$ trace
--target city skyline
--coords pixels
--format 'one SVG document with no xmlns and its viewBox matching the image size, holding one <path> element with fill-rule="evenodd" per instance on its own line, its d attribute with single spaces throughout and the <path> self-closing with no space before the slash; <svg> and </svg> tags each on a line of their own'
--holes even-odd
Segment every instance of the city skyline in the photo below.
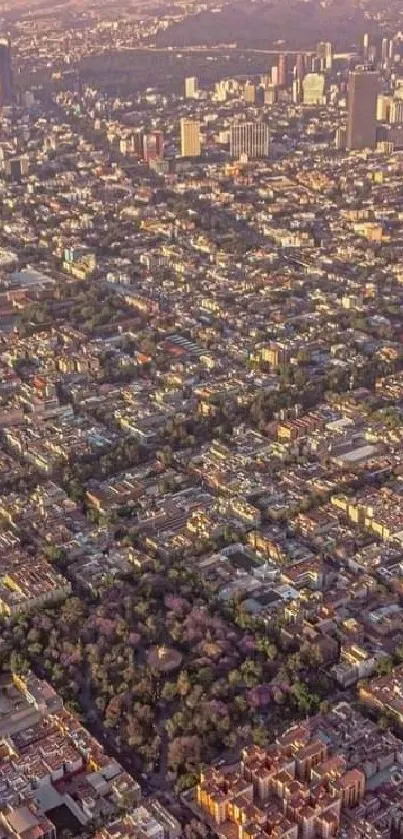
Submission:
<svg viewBox="0 0 403 839">
<path fill-rule="evenodd" d="M 403 38 L 398 0 L 226 3 L 192 0 L 183 5 L 82 0 L 64 4 L 22 1 L 1 10 L 0 73 L 0 823 L 3 839 L 403 839 L 403 254 Z"/>
</svg>

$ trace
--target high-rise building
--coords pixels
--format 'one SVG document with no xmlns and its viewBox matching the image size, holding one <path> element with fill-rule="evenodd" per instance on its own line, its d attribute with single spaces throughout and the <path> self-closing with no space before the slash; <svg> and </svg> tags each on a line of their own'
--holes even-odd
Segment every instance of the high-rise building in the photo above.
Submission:
<svg viewBox="0 0 403 839">
<path fill-rule="evenodd" d="M 387 38 L 383 38 L 381 48 L 381 58 L 382 66 L 385 66 L 388 62 L 390 58 L 390 46 L 391 42 L 390 42 L 389 38 L 385 37 Z"/>
<path fill-rule="evenodd" d="M 224 81 L 222 80 L 215 84 L 215 89 L 214 98 L 216 101 L 225 102 L 228 95 L 228 91 Z"/>
<path fill-rule="evenodd" d="M 364 69 L 359 69 L 350 73 L 348 89 L 348 116 L 347 139 L 347 149 L 358 150 L 368 148 L 374 148 L 376 144 L 376 127 L 377 101 L 379 85 L 378 73 Z"/>
<path fill-rule="evenodd" d="M 318 56 L 314 55 L 312 56 L 311 56 L 309 73 L 310 72 L 315 73 L 320 73 L 323 69 L 323 61 Z"/>
<path fill-rule="evenodd" d="M 230 145 L 230 152 L 232 157 L 238 159 L 244 155 L 250 158 L 262 158 L 267 156 L 269 151 L 269 129 L 267 124 L 262 122 L 242 122 L 231 126 Z"/>
<path fill-rule="evenodd" d="M 246 82 L 244 89 L 244 99 L 245 103 L 250 104 L 254 104 L 256 97 L 256 89 L 255 85 L 251 82 Z"/>
<path fill-rule="evenodd" d="M 316 53 L 321 62 L 321 70 L 331 70 L 333 62 L 333 47 L 331 42 L 321 42 L 317 44 Z"/>
<path fill-rule="evenodd" d="M 301 103 L 302 99 L 302 84 L 301 80 L 296 77 L 293 82 L 292 91 L 292 101 L 296 104 L 297 104 Z"/>
<path fill-rule="evenodd" d="M 298 81 L 302 81 L 306 71 L 306 67 L 305 58 L 304 54 L 300 53 L 296 56 L 295 74 Z"/>
<path fill-rule="evenodd" d="M 278 91 L 277 87 L 273 85 L 269 85 L 264 93 L 264 105 L 272 105 L 276 103 L 278 99 Z"/>
<path fill-rule="evenodd" d="M 335 142 L 337 150 L 346 150 L 347 134 L 347 130 L 345 126 L 341 126 L 343 127 L 338 128 L 336 134 Z"/>
<path fill-rule="evenodd" d="M 391 121 L 391 109 L 393 100 L 391 96 L 382 94 L 377 97 L 377 112 L 376 117 L 378 122 L 387 122 Z"/>
<path fill-rule="evenodd" d="M 271 82 L 273 86 L 278 86 L 279 82 L 279 69 L 277 65 L 276 65 L 271 68 Z"/>
<path fill-rule="evenodd" d="M 318 73 L 309 73 L 304 77 L 302 85 L 303 89 L 303 101 L 304 105 L 310 105 L 312 106 L 324 104 L 325 76 Z"/>
<path fill-rule="evenodd" d="M 279 56 L 278 67 L 278 83 L 280 87 L 286 87 L 288 79 L 288 64 L 287 55 L 283 53 Z"/>
<path fill-rule="evenodd" d="M 143 142 L 143 153 L 144 161 L 149 163 L 153 160 L 163 160 L 164 156 L 164 136 L 162 131 L 155 131 L 144 135 Z"/>
<path fill-rule="evenodd" d="M 197 77 L 187 77 L 185 80 L 185 98 L 189 99 L 197 98 L 199 91 L 199 82 Z"/>
<path fill-rule="evenodd" d="M 14 98 L 12 69 L 11 48 L 10 41 L 7 39 L 0 39 L 0 106 L 8 106 L 12 104 Z"/>
<path fill-rule="evenodd" d="M 8 160 L 5 164 L 5 173 L 11 180 L 15 182 L 19 182 L 28 174 L 29 168 L 29 158 L 26 156 L 19 157 L 15 157 Z"/>
<path fill-rule="evenodd" d="M 389 116 L 389 120 L 391 124 L 403 124 L 403 99 L 396 98 L 391 101 Z"/>
<path fill-rule="evenodd" d="M 200 121 L 188 119 L 183 117 L 181 120 L 181 157 L 199 157 L 201 152 L 200 133 Z"/>
<path fill-rule="evenodd" d="M 140 128 L 135 130 L 132 136 L 132 148 L 134 152 L 138 157 L 143 158 L 144 131 Z"/>
</svg>

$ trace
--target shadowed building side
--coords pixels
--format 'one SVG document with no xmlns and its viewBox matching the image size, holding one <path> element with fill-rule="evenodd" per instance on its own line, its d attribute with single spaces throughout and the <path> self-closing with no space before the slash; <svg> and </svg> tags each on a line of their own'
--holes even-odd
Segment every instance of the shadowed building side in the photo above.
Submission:
<svg viewBox="0 0 403 839">
<path fill-rule="evenodd" d="M 373 71 L 368 71 L 363 69 L 352 72 L 349 77 L 348 104 L 347 148 L 351 150 L 359 150 L 367 148 L 376 148 L 376 119 L 379 82 L 378 74 Z"/>
<path fill-rule="evenodd" d="M 10 42 L 7 38 L 0 39 L 0 106 L 8 106 L 12 104 L 14 100 L 13 77 L 12 69 L 11 46 Z"/>
</svg>

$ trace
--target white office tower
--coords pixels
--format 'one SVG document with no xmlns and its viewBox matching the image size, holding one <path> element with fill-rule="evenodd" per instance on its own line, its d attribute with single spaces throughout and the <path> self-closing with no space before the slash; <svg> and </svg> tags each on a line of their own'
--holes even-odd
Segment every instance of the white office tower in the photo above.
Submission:
<svg viewBox="0 0 403 839">
<path fill-rule="evenodd" d="M 267 124 L 262 122 L 242 122 L 236 124 L 231 127 L 230 142 L 230 153 L 233 158 L 239 159 L 243 156 L 254 159 L 267 157 L 269 152 L 269 129 Z"/>
<path fill-rule="evenodd" d="M 190 99 L 198 98 L 199 90 L 199 82 L 197 77 L 187 77 L 185 80 L 185 98 Z"/>
</svg>

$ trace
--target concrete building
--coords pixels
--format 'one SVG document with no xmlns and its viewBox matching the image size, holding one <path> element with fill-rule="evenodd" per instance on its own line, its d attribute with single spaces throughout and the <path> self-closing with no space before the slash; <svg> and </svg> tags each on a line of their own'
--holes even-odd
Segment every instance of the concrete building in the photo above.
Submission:
<svg viewBox="0 0 403 839">
<path fill-rule="evenodd" d="M 164 157 L 164 136 L 162 131 L 154 131 L 143 136 L 143 153 L 144 159 L 147 163 L 153 160 L 162 160 Z"/>
<path fill-rule="evenodd" d="M 185 80 L 185 99 L 193 99 L 198 97 L 199 89 L 199 81 L 197 77 L 187 77 Z"/>
<path fill-rule="evenodd" d="M 323 75 L 319 73 L 309 73 L 304 77 L 302 85 L 303 91 L 303 105 L 321 105 L 324 101 L 325 79 Z"/>
<path fill-rule="evenodd" d="M 331 42 L 319 42 L 316 49 L 317 56 L 320 60 L 322 70 L 331 70 L 333 62 L 333 46 Z"/>
<path fill-rule="evenodd" d="M 181 157 L 199 157 L 201 152 L 200 133 L 200 122 L 192 119 L 182 118 L 181 123 Z"/>
<path fill-rule="evenodd" d="M 10 41 L 7 39 L 0 39 L 0 106 L 8 106 L 12 104 L 14 97 L 12 68 L 11 51 Z"/>
<path fill-rule="evenodd" d="M 287 55 L 284 53 L 279 56 L 278 67 L 278 83 L 280 87 L 286 87 L 288 78 L 288 64 Z"/>
<path fill-rule="evenodd" d="M 368 148 L 375 148 L 376 142 L 376 123 L 378 88 L 379 81 L 377 72 L 360 69 L 351 73 L 349 77 L 348 98 L 348 117 L 347 140 L 347 148 L 351 150 L 358 150 Z"/>
<path fill-rule="evenodd" d="M 232 126 L 230 140 L 230 152 L 232 157 L 238 159 L 244 154 L 249 158 L 262 158 L 268 156 L 269 146 L 269 129 L 267 124 L 262 122 L 243 122 Z"/>
<path fill-rule="evenodd" d="M 403 99 L 396 98 L 392 100 L 390 108 L 390 124 L 403 124 Z"/>
<path fill-rule="evenodd" d="M 251 82 L 246 82 L 244 89 L 244 99 L 246 104 L 254 104 L 256 97 L 256 89 L 255 85 Z"/>
</svg>

